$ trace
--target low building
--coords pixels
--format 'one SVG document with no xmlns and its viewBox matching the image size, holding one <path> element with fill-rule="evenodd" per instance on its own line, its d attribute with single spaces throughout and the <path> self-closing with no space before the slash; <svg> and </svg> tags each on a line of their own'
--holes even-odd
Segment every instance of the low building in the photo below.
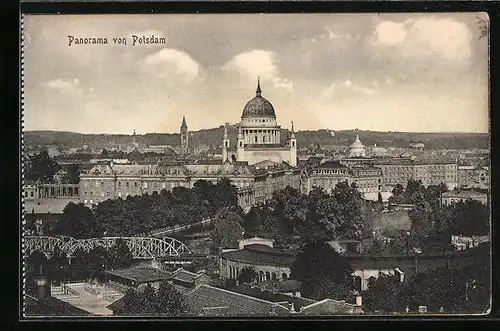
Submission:
<svg viewBox="0 0 500 331">
<path fill-rule="evenodd" d="M 286 280 L 290 278 L 290 267 L 295 260 L 295 256 L 291 253 L 264 245 L 254 244 L 247 245 L 242 249 L 222 253 L 220 259 L 220 277 L 224 279 L 237 279 L 242 269 L 246 267 L 252 268 L 257 272 L 259 281 L 278 280 Z"/>
<path fill-rule="evenodd" d="M 181 268 L 179 268 L 172 273 L 172 280 L 173 284 L 174 284 L 188 288 L 194 288 L 197 286 L 204 284 L 211 284 L 211 278 L 207 275 L 201 272 L 199 273 L 194 273 Z"/>
<path fill-rule="evenodd" d="M 24 187 L 24 193 L 23 195 L 25 200 L 37 200 L 47 198 L 79 198 L 79 184 L 45 183 L 27 183 Z"/>
<path fill-rule="evenodd" d="M 173 274 L 167 271 L 154 268 L 140 267 L 113 270 L 112 271 L 108 270 L 104 273 L 109 286 L 125 293 L 130 288 L 139 289 L 149 284 L 156 288 L 157 288 L 162 281 L 171 281 Z"/>
<path fill-rule="evenodd" d="M 383 274 L 391 276 L 397 276 L 400 282 L 404 282 L 404 272 L 399 269 L 398 267 L 394 268 L 387 268 L 381 267 L 383 268 L 369 269 L 371 268 L 356 269 L 353 274 L 355 278 L 355 282 L 356 290 L 361 291 L 368 290 L 369 279 L 376 279 Z"/>
<path fill-rule="evenodd" d="M 458 186 L 461 187 L 469 188 L 490 189 L 490 171 L 489 158 L 485 158 L 476 165 L 464 164 L 458 166 Z"/>
<path fill-rule="evenodd" d="M 488 193 L 479 192 L 474 190 L 454 190 L 443 193 L 441 197 L 441 204 L 445 206 L 451 205 L 452 203 L 456 203 L 462 201 L 472 200 L 480 202 L 485 205 L 489 204 L 488 203 Z"/>
</svg>

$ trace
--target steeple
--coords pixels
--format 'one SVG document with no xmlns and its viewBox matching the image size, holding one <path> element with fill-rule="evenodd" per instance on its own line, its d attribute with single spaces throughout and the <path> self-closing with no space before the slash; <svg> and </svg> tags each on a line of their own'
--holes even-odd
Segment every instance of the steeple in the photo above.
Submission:
<svg viewBox="0 0 500 331">
<path fill-rule="evenodd" d="M 294 124 L 292 120 L 291 125 L 291 138 L 295 138 Z"/>
<path fill-rule="evenodd" d="M 262 91 L 260 85 L 260 77 L 258 77 L 258 81 L 256 93 L 256 96 L 261 96 Z"/>
<path fill-rule="evenodd" d="M 185 116 L 183 116 L 182 123 L 180 129 L 180 140 L 181 138 L 180 144 L 181 150 L 180 148 L 181 154 L 181 155 L 185 155 L 188 154 L 188 136 L 189 134 L 187 124 L 185 118 Z"/>
<path fill-rule="evenodd" d="M 225 123 L 224 132 L 224 137 L 222 138 L 227 139 L 228 139 L 228 127 L 229 123 Z"/>
</svg>

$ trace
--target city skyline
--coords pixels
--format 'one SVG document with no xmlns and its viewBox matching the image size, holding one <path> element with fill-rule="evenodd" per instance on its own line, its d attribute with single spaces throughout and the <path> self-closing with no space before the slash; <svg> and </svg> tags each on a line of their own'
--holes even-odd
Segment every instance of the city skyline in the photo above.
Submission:
<svg viewBox="0 0 500 331">
<path fill-rule="evenodd" d="M 326 129 L 413 132 L 457 132 L 488 133 L 488 37 L 482 39 L 477 14 L 308 14 L 266 15 L 250 14 L 246 15 L 217 15 L 218 25 L 214 25 L 214 15 L 194 15 L 24 16 L 24 123 L 26 131 L 42 130 L 97 134 L 131 134 L 133 129 L 138 133 L 178 133 L 182 117 L 186 116 L 190 131 L 219 127 L 225 123 L 238 123 L 244 104 L 255 95 L 257 76 L 261 79 L 263 94 L 275 107 L 278 124 L 289 129 L 292 120 L 297 131 Z M 167 43 L 163 45 L 122 46 L 114 45 L 68 45 L 68 36 L 83 37 L 108 37 L 123 36 L 129 39 L 133 35 L 166 37 Z M 246 28 L 234 30 L 235 23 Z"/>
</svg>

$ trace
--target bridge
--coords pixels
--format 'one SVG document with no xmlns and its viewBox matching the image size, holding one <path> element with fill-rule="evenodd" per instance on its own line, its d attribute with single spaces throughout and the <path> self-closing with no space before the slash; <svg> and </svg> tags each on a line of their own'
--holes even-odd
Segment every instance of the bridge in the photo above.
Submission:
<svg viewBox="0 0 500 331">
<path fill-rule="evenodd" d="M 189 255 L 192 253 L 188 247 L 177 239 L 166 237 L 159 238 L 147 237 L 110 237 L 83 239 L 78 239 L 63 236 L 59 237 L 43 236 L 25 236 L 25 244 L 24 253 L 28 255 L 35 251 L 41 252 L 47 255 L 52 254 L 56 248 L 69 257 L 73 257 L 75 252 L 79 249 L 88 252 L 96 247 L 102 247 L 107 249 L 115 245 L 116 241 L 120 239 L 126 243 L 132 255 L 136 259 L 152 259 L 162 257 Z"/>
<path fill-rule="evenodd" d="M 151 236 L 156 237 L 163 238 L 163 236 L 179 232 L 198 226 L 204 226 L 210 224 L 212 221 L 212 219 L 204 219 L 202 221 L 190 224 L 182 225 L 178 225 L 171 227 L 167 227 L 155 230 L 151 232 Z"/>
</svg>

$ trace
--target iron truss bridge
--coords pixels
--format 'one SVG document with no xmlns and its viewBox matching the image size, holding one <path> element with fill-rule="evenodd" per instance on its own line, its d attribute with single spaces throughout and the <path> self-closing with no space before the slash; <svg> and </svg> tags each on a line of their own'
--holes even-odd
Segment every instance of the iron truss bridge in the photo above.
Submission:
<svg viewBox="0 0 500 331">
<path fill-rule="evenodd" d="M 176 239 L 168 237 L 157 238 L 149 237 L 110 237 L 83 239 L 77 239 L 70 237 L 61 236 L 57 237 L 45 236 L 25 236 L 24 254 L 28 255 L 35 251 L 41 252 L 47 255 L 51 255 L 57 247 L 59 251 L 69 257 L 73 257 L 75 252 L 79 249 L 88 252 L 96 247 L 102 247 L 107 249 L 113 246 L 118 239 L 122 239 L 127 245 L 134 258 L 139 259 L 151 259 L 163 257 L 187 255 L 193 254 L 186 245 Z"/>
</svg>

